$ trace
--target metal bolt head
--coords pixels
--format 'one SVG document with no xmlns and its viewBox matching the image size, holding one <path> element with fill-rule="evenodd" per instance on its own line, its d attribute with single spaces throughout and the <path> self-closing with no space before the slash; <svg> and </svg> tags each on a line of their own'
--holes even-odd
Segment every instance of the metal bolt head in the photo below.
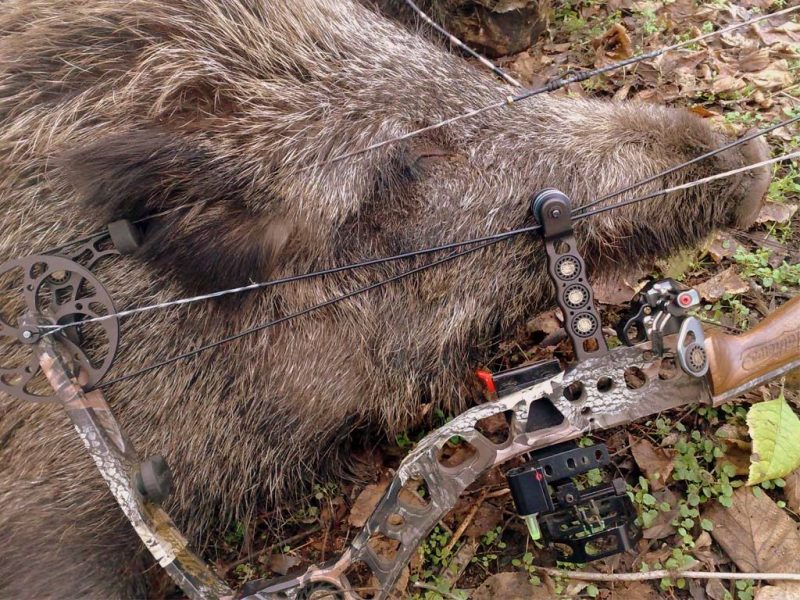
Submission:
<svg viewBox="0 0 800 600">
<path fill-rule="evenodd" d="M 26 330 L 22 332 L 22 337 L 25 339 L 31 339 L 32 335 L 33 335 L 31 331 L 27 330 Z"/>
<path fill-rule="evenodd" d="M 550 213 L 550 217 L 554 219 L 558 219 L 561 215 L 561 213 L 560 209 L 555 208 L 553 209 L 552 209 Z"/>
</svg>

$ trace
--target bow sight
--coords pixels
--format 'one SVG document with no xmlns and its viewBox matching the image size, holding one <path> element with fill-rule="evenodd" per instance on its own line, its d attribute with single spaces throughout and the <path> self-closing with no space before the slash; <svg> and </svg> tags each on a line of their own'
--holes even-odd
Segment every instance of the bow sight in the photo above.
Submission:
<svg viewBox="0 0 800 600">
<path fill-rule="evenodd" d="M 0 356 L 0 390 L 27 402 L 61 402 L 119 505 L 152 555 L 190 598 L 258 599 L 328 597 L 352 600 L 359 597 L 349 581 L 358 564 L 366 567 L 380 584 L 376 598 L 386 598 L 417 547 L 463 493 L 484 471 L 519 457 L 524 462 L 506 474 L 517 511 L 525 519 L 532 537 L 553 543 L 568 561 L 585 562 L 634 548 L 640 532 L 623 479 L 590 486 L 585 475 L 609 464 L 608 450 L 603 444 L 582 448 L 573 442 L 587 432 L 616 426 L 689 403 L 704 402 L 717 405 L 753 387 L 800 366 L 800 299 L 790 301 L 745 335 L 733 338 L 710 330 L 707 337 L 691 311 L 700 301 L 694 290 L 681 290 L 674 280 L 656 281 L 642 290 L 617 330 L 624 347 L 608 349 L 583 261 L 573 234 L 570 199 L 554 189 L 538 193 L 530 208 L 542 229 L 550 274 L 577 362 L 564 371 L 555 359 L 483 377 L 494 398 L 467 411 L 422 439 L 402 462 L 391 484 L 357 536 L 339 558 L 278 580 L 250 582 L 237 594 L 188 548 L 188 544 L 159 504 L 169 494 L 171 477 L 163 457 L 141 460 L 111 411 L 98 384 L 112 365 L 119 340 L 118 317 L 112 300 L 90 269 L 102 259 L 137 249 L 140 234 L 127 222 L 111 224 L 108 235 L 94 237 L 69 252 L 9 261 L 0 267 L 0 273 L 21 272 L 19 292 L 24 311 L 15 324 L 0 321 L 0 337 L 10 341 L 16 358 L 28 351 L 30 358 L 10 365 Z M 442 450 L 455 435 L 476 450 L 457 465 L 445 460 Z M 505 440 L 490 439 L 481 432 L 482 421 L 501 414 L 507 425 Z M 391 560 L 376 552 L 374 540 L 387 537 L 397 548 Z M 414 490 L 423 482 L 429 493 L 413 502 Z"/>
</svg>

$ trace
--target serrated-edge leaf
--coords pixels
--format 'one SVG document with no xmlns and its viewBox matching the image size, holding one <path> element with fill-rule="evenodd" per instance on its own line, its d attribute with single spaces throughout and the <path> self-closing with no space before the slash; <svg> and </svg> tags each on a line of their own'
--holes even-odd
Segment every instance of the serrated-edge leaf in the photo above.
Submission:
<svg viewBox="0 0 800 600">
<path fill-rule="evenodd" d="M 752 443 L 751 463 L 747 485 L 755 485 L 765 481 L 785 476 L 800 467 L 800 420 L 783 397 L 777 399 L 760 403 L 751 407 L 747 416 L 747 422 Z"/>
</svg>

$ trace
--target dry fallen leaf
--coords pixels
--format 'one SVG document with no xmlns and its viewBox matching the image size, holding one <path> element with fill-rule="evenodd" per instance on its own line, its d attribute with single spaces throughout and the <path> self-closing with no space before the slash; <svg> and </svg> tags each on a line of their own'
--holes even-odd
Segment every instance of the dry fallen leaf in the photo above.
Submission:
<svg viewBox="0 0 800 600">
<path fill-rule="evenodd" d="M 609 305 L 615 305 L 626 304 L 630 302 L 636 294 L 643 286 L 639 282 L 645 278 L 647 274 L 643 271 L 626 274 L 625 276 L 616 276 L 592 280 L 592 287 L 596 301 L 602 304 Z"/>
<path fill-rule="evenodd" d="M 543 585 L 534 586 L 529 580 L 527 574 L 516 572 L 514 573 L 501 573 L 490 576 L 479 586 L 471 596 L 472 600 L 551 600 L 551 595 L 547 588 Z"/>
<path fill-rule="evenodd" d="M 794 513 L 800 513 L 800 470 L 797 470 L 785 477 L 784 493 L 787 505 Z"/>
<path fill-rule="evenodd" d="M 766 586 L 758 590 L 754 600 L 800 600 L 800 583 L 794 582 L 783 582 L 777 585 Z"/>
<path fill-rule="evenodd" d="M 642 438 L 637 440 L 629 435 L 629 442 L 634 459 L 636 463 L 651 483 L 653 490 L 659 490 L 663 488 L 674 468 L 673 454 L 666 450 L 661 448 L 657 448 L 646 439 Z"/>
<path fill-rule="evenodd" d="M 758 87 L 769 90 L 776 89 L 780 89 L 790 86 L 794 81 L 788 63 L 784 58 L 775 62 L 768 68 L 763 69 L 755 73 L 745 75 L 746 79 Z"/>
<path fill-rule="evenodd" d="M 593 40 L 592 44 L 597 50 L 598 55 L 595 62 L 596 66 L 600 66 L 606 62 L 602 58 L 610 58 L 616 61 L 628 58 L 633 55 L 633 47 L 630 38 L 626 29 L 621 23 L 615 23 L 612 27 L 605 32 L 602 36 Z"/>
<path fill-rule="evenodd" d="M 742 51 L 739 57 L 738 69 L 742 72 L 756 72 L 765 69 L 770 63 L 770 53 L 768 48 L 760 48 L 758 49 Z"/>
<path fill-rule="evenodd" d="M 284 554 L 273 554 L 269 556 L 268 563 L 268 568 L 273 572 L 282 576 L 288 573 L 290 569 L 302 563 L 302 559 Z"/>
<path fill-rule="evenodd" d="M 495 528 L 502 521 L 503 513 L 502 509 L 489 502 L 484 502 L 477 510 L 470 525 L 465 529 L 464 535 L 469 538 L 477 538 L 487 533 Z"/>
<path fill-rule="evenodd" d="M 725 258 L 729 258 L 735 255 L 737 249 L 740 245 L 732 235 L 720 231 L 713 239 L 707 247 L 707 251 L 709 255 L 715 262 L 720 263 Z"/>
<path fill-rule="evenodd" d="M 671 510 L 664 512 L 660 511 L 649 527 L 643 531 L 643 537 L 648 540 L 652 540 L 663 539 L 675 533 L 677 529 L 671 524 L 679 515 L 678 503 L 679 505 L 679 498 L 677 494 L 668 488 L 666 488 L 652 493 L 658 504 L 666 503 L 673 507 Z"/>
<path fill-rule="evenodd" d="M 366 521 L 372 513 L 380 500 L 389 484 L 388 479 L 375 484 L 368 485 L 359 495 L 353 505 L 348 518 L 349 523 L 354 527 L 363 527 Z"/>
<path fill-rule="evenodd" d="M 715 302 L 727 294 L 733 295 L 745 293 L 749 290 L 749 284 L 738 275 L 734 267 L 731 267 L 719 273 L 708 280 L 694 287 L 701 297 L 711 302 Z"/>
<path fill-rule="evenodd" d="M 725 600 L 730 594 L 725 587 L 725 585 L 719 580 L 712 580 L 706 583 L 705 591 L 708 597 L 712 600 Z"/>
<path fill-rule="evenodd" d="M 709 520 L 715 525 L 711 535 L 741 571 L 750 572 L 800 572 L 800 534 L 794 521 L 783 511 L 759 488 L 739 487 L 733 494 L 731 507 L 727 509 L 716 503 L 701 515 Z"/>
<path fill-rule="evenodd" d="M 727 465 L 731 465 L 735 470 L 735 474 L 740 476 L 749 474 L 752 445 L 748 439 L 747 427 L 738 427 L 728 424 L 719 428 L 716 433 L 725 453 L 724 456 L 718 459 L 718 464 L 721 468 Z"/>
<path fill-rule="evenodd" d="M 761 209 L 756 219 L 756 223 L 766 223 L 770 222 L 785 223 L 791 220 L 798 208 L 796 205 L 767 201 Z"/>
<path fill-rule="evenodd" d="M 652 586 L 643 582 L 634 581 L 630 582 L 623 582 L 615 585 L 611 593 L 609 600 L 661 600 L 661 596 L 655 590 Z"/>
<path fill-rule="evenodd" d="M 728 75 L 721 75 L 713 79 L 712 88 L 713 93 L 718 94 L 740 90 L 747 86 L 747 84 L 744 80 Z"/>
<path fill-rule="evenodd" d="M 555 310 L 551 310 L 538 315 L 529 321 L 526 326 L 527 331 L 531 333 L 540 332 L 547 334 L 553 333 L 563 327 L 562 323 L 558 318 Z"/>
</svg>

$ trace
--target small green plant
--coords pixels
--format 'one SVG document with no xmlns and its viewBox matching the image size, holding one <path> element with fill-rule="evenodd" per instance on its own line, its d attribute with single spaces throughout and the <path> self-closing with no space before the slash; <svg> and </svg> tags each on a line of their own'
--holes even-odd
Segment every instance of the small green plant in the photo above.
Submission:
<svg viewBox="0 0 800 600">
<path fill-rule="evenodd" d="M 258 574 L 256 570 L 251 564 L 247 563 L 243 563 L 236 566 L 234 572 L 237 577 L 240 581 L 245 582 L 249 581 L 258 577 Z"/>
<path fill-rule="evenodd" d="M 415 444 L 411 439 L 408 431 L 403 431 L 395 436 L 395 442 L 398 447 L 402 449 L 409 449 Z"/>
<path fill-rule="evenodd" d="M 233 529 L 224 535 L 224 539 L 227 544 L 231 546 L 238 547 L 243 543 L 246 529 L 243 523 L 237 521 Z"/>
<path fill-rule="evenodd" d="M 422 568 L 420 572 L 411 576 L 410 581 L 424 583 L 429 589 L 411 596 L 411 600 L 441 600 L 445 598 L 467 600 L 468 594 L 458 589 L 454 589 L 450 583 L 438 574 L 447 569 L 451 558 L 451 552 L 446 548 L 453 534 L 437 526 L 420 546 L 417 551 L 422 557 Z"/>
<path fill-rule="evenodd" d="M 743 275 L 754 279 L 764 288 L 775 288 L 785 292 L 790 287 L 800 287 L 800 264 L 790 264 L 784 260 L 776 267 L 771 266 L 770 261 L 771 251 L 766 248 L 758 248 L 751 252 L 739 246 L 733 258 L 734 262 L 739 266 Z"/>
<path fill-rule="evenodd" d="M 472 559 L 472 562 L 480 566 L 484 571 L 488 572 L 491 563 L 497 561 L 498 557 L 496 551 L 506 549 L 506 543 L 502 541 L 501 537 L 502 533 L 502 528 L 499 526 L 485 533 L 481 538 L 481 543 L 475 555 Z"/>
<path fill-rule="evenodd" d="M 537 574 L 536 568 L 533 562 L 535 558 L 531 552 L 525 552 L 521 558 L 512 560 L 512 566 L 513 566 L 527 573 L 530 582 L 534 585 L 541 585 L 541 580 Z"/>
<path fill-rule="evenodd" d="M 655 34 L 664 31 L 664 25 L 657 15 L 652 7 L 644 7 L 639 13 L 644 19 L 642 26 L 645 33 L 650 34 Z"/>
<path fill-rule="evenodd" d="M 734 466 L 719 460 L 725 456 L 718 439 L 700 430 L 711 431 L 721 422 L 740 425 L 744 423 L 747 413 L 745 408 L 727 404 L 718 408 L 698 407 L 693 411 L 699 421 L 700 428 L 690 431 L 683 423 L 661 416 L 646 424 L 652 428 L 650 436 L 663 444 L 670 439 L 674 450 L 672 479 L 680 485 L 670 486 L 673 491 L 683 488 L 683 493 L 673 505 L 659 501 L 658 494 L 651 493 L 650 482 L 641 476 L 637 485 L 629 488 L 629 495 L 637 507 L 639 514 L 639 523 L 645 528 L 653 525 L 660 515 L 667 513 L 672 517 L 670 523 L 675 530 L 676 539 L 670 556 L 662 562 L 643 565 L 643 570 L 661 569 L 684 570 L 690 567 L 694 560 L 693 553 L 699 536 L 704 532 L 711 532 L 714 528 L 714 522 L 701 517 L 702 506 L 710 502 L 718 502 L 724 506 L 731 506 L 734 489 L 743 485 L 743 481 L 735 480 L 736 470 Z M 665 578 L 660 581 L 663 590 L 684 589 L 687 585 L 685 580 Z M 772 485 L 780 486 L 780 481 L 772 481 Z"/>
<path fill-rule="evenodd" d="M 753 600 L 754 596 L 754 592 L 753 588 L 754 582 L 753 580 L 737 580 L 734 585 L 736 592 L 736 600 Z"/>
<path fill-rule="evenodd" d="M 770 184 L 768 195 L 770 200 L 777 202 L 783 202 L 787 201 L 789 196 L 800 194 L 800 173 L 793 164 L 787 167 L 777 166 L 773 173 L 773 178 Z M 779 172 L 785 173 L 779 176 Z"/>
<path fill-rule="evenodd" d="M 746 112 L 732 111 L 726 113 L 724 117 L 727 122 L 733 124 L 752 125 L 763 120 L 763 116 L 758 113 L 752 112 Z M 742 91 L 743 95 L 746 95 L 746 88 Z"/>
</svg>

